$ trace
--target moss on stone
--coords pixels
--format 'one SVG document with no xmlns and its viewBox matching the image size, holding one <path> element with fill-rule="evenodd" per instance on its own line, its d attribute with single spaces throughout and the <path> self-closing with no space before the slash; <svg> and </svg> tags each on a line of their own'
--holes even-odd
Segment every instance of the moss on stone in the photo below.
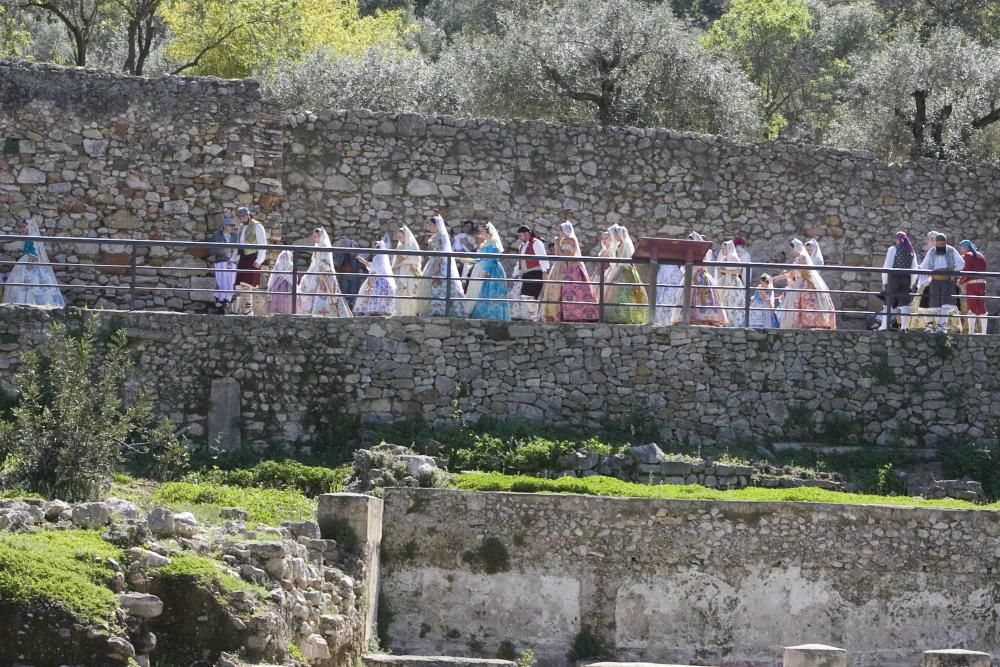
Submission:
<svg viewBox="0 0 1000 667">
<path fill-rule="evenodd" d="M 249 513 L 251 521 L 275 525 L 285 521 L 299 521 L 315 518 L 316 503 L 297 491 L 259 488 L 245 488 L 209 483 L 175 482 L 163 485 L 154 495 L 154 501 L 174 509 L 193 511 L 202 521 L 218 522 L 221 509 L 225 507 L 241 507 Z"/>
<path fill-rule="evenodd" d="M 503 543 L 497 537 L 489 536 L 484 538 L 479 546 L 474 550 L 464 552 L 462 557 L 463 561 L 474 569 L 489 574 L 494 574 L 510 570 L 510 563 L 509 554 Z"/>
<path fill-rule="evenodd" d="M 186 579 L 192 582 L 204 585 L 216 585 L 226 593 L 241 591 L 253 593 L 267 593 L 263 587 L 254 585 L 221 570 L 217 562 L 209 558 L 186 553 L 172 556 L 170 563 L 157 569 L 160 577 L 168 581 L 172 579 Z"/>
<path fill-rule="evenodd" d="M 20 603 L 53 603 L 61 605 L 83 621 L 98 625 L 107 625 L 117 604 L 115 596 L 108 586 L 114 573 L 107 559 L 121 559 L 120 550 L 102 540 L 99 534 L 93 531 L 48 531 L 14 534 L 0 533 L 0 601 Z"/>
</svg>

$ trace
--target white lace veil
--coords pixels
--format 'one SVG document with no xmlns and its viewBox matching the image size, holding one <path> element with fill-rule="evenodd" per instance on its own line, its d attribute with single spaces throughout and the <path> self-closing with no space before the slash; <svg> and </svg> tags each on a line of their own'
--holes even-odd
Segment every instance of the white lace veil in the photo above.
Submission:
<svg viewBox="0 0 1000 667">
<path fill-rule="evenodd" d="M 491 222 L 487 222 L 485 228 L 489 236 L 490 241 L 496 246 L 496 252 L 500 253 L 504 253 L 504 246 L 497 229 Z"/>
<path fill-rule="evenodd" d="M 401 242 L 397 242 L 397 249 L 414 250 L 420 250 L 419 244 L 411 230 L 407 225 L 403 225 L 399 230 L 403 235 L 405 239 Z"/>
<path fill-rule="evenodd" d="M 612 257 L 620 257 L 619 253 L 623 243 L 621 232 L 622 227 L 618 224 L 614 224 L 608 228 L 610 241 L 609 246 L 609 255 Z"/>
<path fill-rule="evenodd" d="M 377 277 L 386 279 L 390 283 L 392 291 L 395 292 L 396 288 L 396 283 L 392 271 L 391 262 L 389 256 L 383 253 L 375 255 L 369 267 L 369 274 Z M 375 244 L 375 250 L 386 250 L 386 244 L 381 240 Z"/>
<path fill-rule="evenodd" d="M 736 262 L 741 262 L 742 260 L 740 257 L 735 244 L 733 241 L 725 241 L 722 246 L 721 257 L 720 256 L 721 261 Z"/>
<path fill-rule="evenodd" d="M 811 256 L 812 263 L 815 265 L 824 265 L 825 261 L 819 244 L 817 240 L 814 238 L 808 241 L 804 244 L 806 248 L 812 247 L 813 253 Z"/>
<path fill-rule="evenodd" d="M 438 246 L 437 250 L 449 253 L 454 252 L 452 246 L 450 236 L 445 221 L 441 215 L 434 215 L 433 219 L 436 229 L 435 233 L 438 238 Z M 450 263 L 450 276 L 454 279 L 458 279 L 460 275 L 455 258 L 446 258 Z M 442 269 L 440 277 L 447 277 L 447 269 Z"/>
<path fill-rule="evenodd" d="M 308 271 L 310 273 L 335 273 L 334 256 L 333 252 L 324 252 L 318 251 L 313 253 Z M 332 244 L 329 236 L 325 229 L 321 228 L 315 230 L 319 235 L 319 241 L 314 244 L 314 247 L 321 248 L 332 248 Z"/>
<path fill-rule="evenodd" d="M 630 258 L 634 255 L 635 249 L 633 242 L 626 226 L 619 225 L 622 246 L 621 251 L 621 256 L 624 258 Z"/>
<path fill-rule="evenodd" d="M 577 236 L 572 221 L 566 221 L 560 224 L 560 229 L 565 237 L 571 239 L 575 242 L 573 255 L 578 257 L 581 256 L 579 240 Z"/>
<path fill-rule="evenodd" d="M 272 291 L 278 280 L 283 278 L 291 281 L 291 277 L 293 265 L 293 254 L 288 249 L 280 252 L 270 273 L 267 286 L 268 291 Z"/>
</svg>

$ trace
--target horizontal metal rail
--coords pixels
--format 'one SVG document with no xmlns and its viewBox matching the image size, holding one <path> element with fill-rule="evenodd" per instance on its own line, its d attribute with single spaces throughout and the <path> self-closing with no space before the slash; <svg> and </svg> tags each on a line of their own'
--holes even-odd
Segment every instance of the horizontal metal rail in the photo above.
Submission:
<svg viewBox="0 0 1000 667">
<path fill-rule="evenodd" d="M 745 327 L 750 327 L 750 315 L 773 310 L 753 304 L 753 295 L 763 289 L 742 279 L 764 271 L 783 286 L 774 285 L 769 292 L 787 300 L 773 311 L 778 315 L 824 313 L 839 317 L 873 316 L 871 310 L 806 308 L 787 306 L 788 295 L 825 293 L 832 299 L 844 297 L 863 299 L 892 296 L 872 289 L 817 289 L 793 283 L 796 275 L 810 272 L 839 275 L 850 274 L 852 280 L 874 279 L 877 273 L 883 286 L 888 275 L 904 275 L 922 287 L 938 275 L 954 279 L 998 281 L 1000 272 L 946 272 L 917 269 L 830 265 L 809 266 L 793 263 L 739 262 L 693 260 L 685 263 L 663 260 L 651 263 L 649 281 L 622 280 L 616 267 L 647 264 L 646 260 L 608 257 L 504 254 L 495 253 L 341 247 L 319 247 L 311 245 L 221 243 L 217 242 L 10 235 L 0 235 L 0 244 L 32 241 L 53 249 L 74 246 L 98 246 L 92 255 L 128 255 L 129 263 L 33 261 L 34 267 L 49 267 L 60 276 L 77 275 L 77 281 L 57 281 L 59 290 L 127 294 L 130 310 L 142 295 L 191 295 L 222 293 L 233 298 L 247 290 L 147 284 L 159 278 L 207 277 L 236 273 L 264 278 L 274 275 L 273 269 L 213 267 L 212 256 L 222 250 L 254 258 L 252 251 L 292 252 L 292 269 L 287 273 L 292 293 L 257 288 L 251 294 L 266 298 L 291 296 L 291 315 L 312 299 L 338 297 L 353 301 L 366 297 L 389 302 L 395 312 L 397 302 L 418 301 L 425 307 L 436 300 L 444 302 L 446 313 L 468 315 L 478 301 L 486 305 L 505 304 L 527 307 L 538 320 L 546 306 L 592 306 L 601 312 L 594 320 L 605 321 L 609 310 L 634 314 L 624 319 L 632 324 L 638 310 L 646 311 L 645 322 L 658 321 L 658 310 L 671 315 L 671 323 L 688 322 L 691 311 L 719 310 Z M 418 258 L 423 262 L 440 260 L 439 275 L 379 274 L 364 272 L 319 272 L 299 269 L 297 264 L 318 253 L 329 253 L 335 263 L 346 255 L 384 255 L 390 258 Z M 542 277 L 543 292 L 537 299 L 512 299 L 508 290 L 513 286 L 539 282 L 513 272 L 501 278 L 467 274 L 480 262 L 493 260 L 504 264 L 528 262 L 579 263 L 594 274 L 589 281 L 552 278 L 551 272 Z M 303 280 L 333 274 L 341 281 L 388 278 L 426 286 L 426 280 L 439 289 L 441 281 L 454 285 L 438 297 L 418 287 L 419 294 L 359 294 L 338 290 L 336 294 L 304 290 Z M 659 283 L 657 268 L 666 264 L 682 265 L 684 274 L 712 276 L 708 286 L 687 278 L 676 284 Z M 163 248 L 175 251 L 152 259 L 167 261 L 206 253 L 205 267 L 147 263 L 150 248 Z M 470 285 L 494 283 L 503 280 L 505 297 L 485 296 L 469 297 L 466 292 Z M 546 286 L 592 293 L 594 300 L 546 299 Z M 612 290 L 625 293 L 645 291 L 645 297 L 622 302 L 608 300 Z M 681 291 L 682 295 L 673 302 L 656 302 L 662 289 Z M 959 294 L 951 299 L 976 299 L 990 305 L 1000 296 Z M 3 288 L 38 287 L 38 283 L 7 281 Z M 106 282 L 80 282 L 87 273 L 103 275 Z M 978 317 L 966 312 L 947 312 L 946 316 L 966 320 Z M 24 260 L 0 259 L 0 268 L 15 267 Z M 736 284 L 714 282 L 720 271 Z M 908 316 L 940 318 L 943 314 L 920 312 Z M 741 291 L 739 302 L 723 296 Z M 909 294 L 910 301 L 919 295 L 919 290 Z"/>
</svg>

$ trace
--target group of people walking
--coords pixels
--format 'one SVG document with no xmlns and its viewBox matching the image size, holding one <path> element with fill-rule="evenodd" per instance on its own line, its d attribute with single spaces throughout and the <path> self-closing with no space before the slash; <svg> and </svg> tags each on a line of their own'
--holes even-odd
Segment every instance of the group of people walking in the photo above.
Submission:
<svg viewBox="0 0 1000 667">
<path fill-rule="evenodd" d="M 626 226 L 615 224 L 600 233 L 598 257 L 618 261 L 585 263 L 573 222 L 560 223 L 557 240 L 548 245 L 526 225 L 517 229 L 519 259 L 509 277 L 502 261 L 504 244 L 493 223 L 467 223 L 453 239 L 440 213 L 426 221 L 427 249 L 449 255 L 386 254 L 393 240 L 387 236 L 375 244 L 370 259 L 354 254 L 351 259 L 366 275 L 358 289 L 345 294 L 329 234 L 322 227 L 312 230 L 313 249 L 308 268 L 296 276 L 292 251 L 281 251 L 269 271 L 265 272 L 267 233 L 246 207 L 240 207 L 212 237 L 212 259 L 216 282 L 215 307 L 219 313 L 230 307 L 241 286 L 264 294 L 264 309 L 275 314 L 295 313 L 325 317 L 380 316 L 445 316 L 505 320 L 517 319 L 553 322 L 594 322 L 601 319 L 601 305 L 608 323 L 647 323 L 651 306 L 643 278 L 631 260 L 636 249 Z M 750 257 L 744 239 L 735 238 L 707 251 L 704 260 L 728 265 L 693 267 L 687 322 L 694 325 L 794 329 L 836 329 L 837 320 L 833 297 L 819 270 L 825 262 L 818 240 L 791 239 L 786 262 L 795 269 L 757 276 L 746 304 Z M 886 251 L 883 268 L 895 271 L 882 274 L 884 308 L 879 329 L 939 331 L 957 330 L 984 335 L 987 328 L 986 279 L 975 275 L 953 276 L 954 272 L 987 272 L 986 259 L 970 239 L 953 248 L 944 233 L 928 232 L 922 258 L 904 231 Z M 3 302 L 62 307 L 65 303 L 42 242 L 24 241 L 22 255 L 8 275 Z M 684 294 L 685 268 L 676 264 L 662 264 L 658 270 L 652 311 L 657 323 L 677 324 L 685 322 Z M 405 224 L 395 232 L 395 251 L 418 252 L 422 249 L 413 231 Z M 38 226 L 30 218 L 19 227 L 23 235 L 40 236 Z M 689 240 L 705 242 L 707 238 L 692 231 Z M 269 274 L 265 290 L 258 291 L 265 273 Z M 456 247 L 470 257 L 455 258 Z"/>
</svg>

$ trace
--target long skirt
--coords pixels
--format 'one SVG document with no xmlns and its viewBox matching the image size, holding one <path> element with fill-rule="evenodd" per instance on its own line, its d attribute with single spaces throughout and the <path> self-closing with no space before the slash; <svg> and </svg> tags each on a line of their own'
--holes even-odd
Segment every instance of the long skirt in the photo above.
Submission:
<svg viewBox="0 0 1000 667">
<path fill-rule="evenodd" d="M 228 303 L 235 297 L 234 287 L 236 280 L 236 272 L 237 264 L 226 261 L 224 262 L 216 262 L 213 266 L 217 289 L 212 295 L 216 301 Z"/>
<path fill-rule="evenodd" d="M 834 305 L 828 292 L 819 290 L 815 291 L 788 291 L 779 313 L 780 326 L 784 329 L 836 329 L 836 316 L 834 312 Z M 798 278 L 789 287 L 796 290 L 808 290 L 813 289 L 812 284 Z"/>
<path fill-rule="evenodd" d="M 907 275 L 893 274 L 888 277 L 885 296 L 887 306 L 891 309 L 909 305 L 911 298 L 910 294 L 911 282 L 911 277 Z"/>
<path fill-rule="evenodd" d="M 629 264 L 622 267 L 620 274 L 614 282 L 606 287 L 606 318 L 608 322 L 624 324 L 641 324 L 647 321 L 647 308 L 648 300 L 645 288 L 640 284 L 641 280 L 634 265 Z"/>
<path fill-rule="evenodd" d="M 598 301 L 594 285 L 590 283 L 590 278 L 582 262 L 556 262 L 542 292 L 542 320 L 547 321 L 580 322 L 596 322 L 599 318 Z"/>
<path fill-rule="evenodd" d="M 530 297 L 524 297 L 521 292 L 522 284 L 520 280 L 512 280 L 508 295 L 510 302 L 511 320 L 534 320 L 534 314 L 533 306 L 537 309 L 537 301 Z"/>
<path fill-rule="evenodd" d="M 415 297 L 419 295 L 422 274 L 418 263 L 404 263 L 397 267 L 396 281 L 398 297 Z M 425 303 L 413 298 L 408 299 L 395 299 L 393 306 L 393 313 L 398 316 L 412 316 L 419 315 Z"/>
<path fill-rule="evenodd" d="M 722 272 L 718 282 L 718 290 L 722 303 L 726 308 L 728 326 L 743 327 L 745 319 L 744 303 L 745 297 L 744 283 L 738 275 Z"/>
<path fill-rule="evenodd" d="M 396 293 L 392 283 L 384 277 L 369 277 L 362 285 L 355 303 L 354 311 L 355 315 L 391 315 L 393 311 L 393 297 Z"/>
<path fill-rule="evenodd" d="M 20 258 L 8 275 L 2 302 L 7 303 L 40 306 L 48 306 L 61 308 L 65 306 L 65 302 L 58 288 L 54 272 L 50 266 L 40 266 L 33 262 L 25 255 Z"/>
<path fill-rule="evenodd" d="M 261 271 L 253 267 L 256 260 L 256 253 L 248 255 L 241 255 L 238 265 L 238 272 L 235 279 L 235 284 L 248 284 L 255 288 L 259 286 L 261 281 Z"/>
<path fill-rule="evenodd" d="M 656 319 L 658 323 L 672 324 L 679 320 L 679 312 L 682 305 L 683 296 L 684 268 L 678 265 L 661 265 L 658 270 L 656 296 Z"/>
<path fill-rule="evenodd" d="M 299 296 L 297 309 L 300 314 L 322 317 L 353 317 L 352 313 L 345 299 L 340 295 L 336 278 L 329 274 L 315 275 L 310 274 L 303 277 L 299 285 L 299 292 L 304 296 Z"/>
<path fill-rule="evenodd" d="M 704 326 L 726 326 L 728 322 L 728 317 L 722 306 L 722 298 L 717 289 L 714 279 L 708 271 L 702 270 L 696 270 L 692 280 L 690 318 L 690 324 Z M 681 314 L 681 309 L 679 308 L 674 310 L 676 315 Z"/>
<path fill-rule="evenodd" d="M 508 297 L 507 283 L 503 269 L 497 260 L 485 260 L 474 268 L 470 274 L 469 289 L 469 295 L 475 298 L 469 315 L 471 318 L 507 321 L 511 319 L 510 305 L 506 301 Z"/>
<path fill-rule="evenodd" d="M 453 272 L 453 277 L 449 280 L 445 277 L 447 268 L 441 263 L 449 259 L 440 257 L 434 257 L 429 260 L 424 272 L 425 279 L 421 280 L 420 291 L 420 296 L 425 299 L 426 308 L 422 314 L 429 317 L 442 317 L 446 316 L 459 317 L 465 313 L 465 308 L 463 300 L 464 295 L 457 271 Z"/>
<path fill-rule="evenodd" d="M 273 314 L 291 314 L 292 310 L 291 285 L 291 277 L 281 277 L 274 282 L 269 288 L 270 292 L 267 296 L 267 311 Z"/>
</svg>

